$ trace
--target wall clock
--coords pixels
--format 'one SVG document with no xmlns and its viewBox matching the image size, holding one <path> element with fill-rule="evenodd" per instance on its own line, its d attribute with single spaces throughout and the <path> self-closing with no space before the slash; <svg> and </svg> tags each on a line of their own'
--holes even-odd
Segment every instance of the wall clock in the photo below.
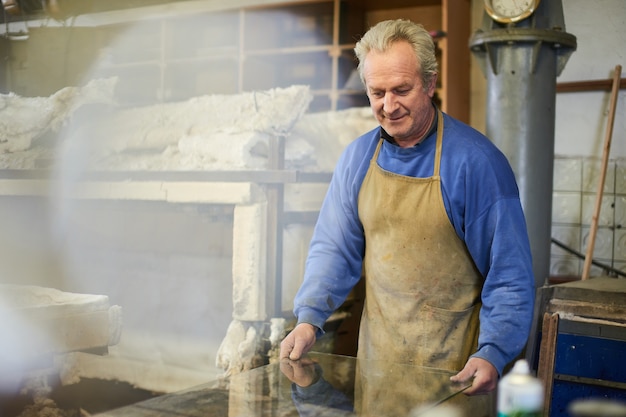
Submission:
<svg viewBox="0 0 626 417">
<path fill-rule="evenodd" d="M 497 22 L 504 23 L 513 23 L 524 19 L 530 16 L 535 11 L 541 0 L 484 0 L 485 9 L 488 15 Z"/>
</svg>

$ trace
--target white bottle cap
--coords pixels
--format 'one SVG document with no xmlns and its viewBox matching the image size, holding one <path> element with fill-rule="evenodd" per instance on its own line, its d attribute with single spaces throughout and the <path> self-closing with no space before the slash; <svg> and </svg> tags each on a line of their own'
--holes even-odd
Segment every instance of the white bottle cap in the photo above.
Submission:
<svg viewBox="0 0 626 417">
<path fill-rule="evenodd" d="M 512 372 L 518 374 L 524 374 L 526 375 L 530 374 L 530 370 L 528 362 L 524 359 L 519 359 L 521 360 L 516 361 L 513 367 Z"/>
</svg>

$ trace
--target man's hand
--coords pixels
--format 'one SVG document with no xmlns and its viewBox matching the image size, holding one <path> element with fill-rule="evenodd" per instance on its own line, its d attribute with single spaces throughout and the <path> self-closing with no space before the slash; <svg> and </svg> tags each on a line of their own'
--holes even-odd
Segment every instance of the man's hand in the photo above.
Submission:
<svg viewBox="0 0 626 417">
<path fill-rule="evenodd" d="M 469 359 L 464 368 L 458 373 L 450 378 L 452 382 L 465 382 L 473 378 L 472 384 L 468 389 L 463 392 L 467 395 L 471 395 L 486 394 L 492 391 L 497 387 L 498 377 L 498 373 L 494 366 L 489 362 L 483 359 L 474 357 Z"/>
<path fill-rule="evenodd" d="M 282 340 L 280 347 L 280 359 L 287 358 L 293 360 L 298 360 L 311 349 L 316 340 L 316 327 L 307 323 L 300 323 Z"/>
<path fill-rule="evenodd" d="M 280 368 L 284 375 L 291 381 L 301 387 L 307 387 L 319 380 L 320 376 L 316 370 L 315 362 L 309 358 L 306 357 L 296 361 L 293 361 L 285 358 L 280 360 Z"/>
</svg>

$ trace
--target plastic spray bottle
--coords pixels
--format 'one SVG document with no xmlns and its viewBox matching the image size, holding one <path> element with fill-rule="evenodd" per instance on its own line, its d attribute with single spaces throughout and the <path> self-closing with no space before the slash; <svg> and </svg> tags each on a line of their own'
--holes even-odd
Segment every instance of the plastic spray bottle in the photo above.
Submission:
<svg viewBox="0 0 626 417">
<path fill-rule="evenodd" d="M 498 384 L 497 401 L 497 405 L 498 417 L 541 417 L 543 412 L 544 392 L 543 385 L 540 380 L 531 375 L 527 360 L 521 359 L 516 362 L 511 371 L 502 378 Z"/>
</svg>

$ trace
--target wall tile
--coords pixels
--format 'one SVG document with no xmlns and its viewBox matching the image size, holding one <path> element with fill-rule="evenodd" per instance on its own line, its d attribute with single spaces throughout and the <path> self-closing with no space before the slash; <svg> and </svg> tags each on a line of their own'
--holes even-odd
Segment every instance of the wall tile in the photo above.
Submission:
<svg viewBox="0 0 626 417">
<path fill-rule="evenodd" d="M 615 227 L 618 228 L 622 227 L 626 228 L 626 195 L 615 195 L 614 221 Z"/>
<path fill-rule="evenodd" d="M 626 262 L 626 229 L 619 229 L 614 231 L 614 261 L 622 261 Z"/>
<path fill-rule="evenodd" d="M 608 270 L 600 266 L 593 264 L 591 264 L 589 273 L 588 277 L 592 277 L 605 276 L 609 274 Z M 594 261 L 598 262 L 607 267 L 611 267 L 611 262 L 607 260 L 602 260 L 594 259 Z M 584 271 L 584 260 L 580 260 L 580 272 L 581 278 Z"/>
<path fill-rule="evenodd" d="M 604 269 L 598 266 L 592 264 L 589 273 L 589 277 L 605 276 L 609 273 Z M 581 275 L 584 268 L 584 261 L 581 261 L 581 268 L 580 266 L 581 271 Z M 608 262 L 602 262 L 603 264 L 607 265 L 611 264 Z"/>
<path fill-rule="evenodd" d="M 582 252 L 581 247 L 582 247 L 581 240 L 581 229 L 579 225 L 553 225 L 551 235 L 552 237 L 573 250 L 578 252 Z M 564 249 L 553 243 L 551 246 L 551 256 L 571 256 L 571 253 Z"/>
<path fill-rule="evenodd" d="M 596 233 L 593 256 L 594 260 L 611 261 L 613 256 L 613 243 L 614 239 L 613 234 L 613 230 L 608 228 L 598 228 Z M 588 240 L 590 236 L 590 227 L 583 226 L 581 229 L 582 249 L 581 253 L 586 254 L 588 246 Z"/>
<path fill-rule="evenodd" d="M 596 193 L 599 185 L 602 164 L 600 159 L 592 158 L 583 160 L 583 169 L 582 190 L 585 192 L 591 192 Z M 608 161 L 604 186 L 603 189 L 605 193 L 613 193 L 615 189 L 615 161 Z"/>
<path fill-rule="evenodd" d="M 624 274 L 625 275 L 620 275 L 620 277 L 626 277 L 626 262 L 614 262 L 614 263 L 613 267 L 618 270 L 623 272 Z"/>
<path fill-rule="evenodd" d="M 620 159 L 616 161 L 615 176 L 615 190 L 616 194 L 626 194 L 626 160 Z"/>
<path fill-rule="evenodd" d="M 554 161 L 554 168 L 553 189 L 557 191 L 571 191 L 580 192 L 582 185 L 582 158 L 561 158 L 557 157 Z"/>
<path fill-rule="evenodd" d="M 582 197 L 580 192 L 554 191 L 553 193 L 552 208 L 552 222 L 558 223 L 575 224 L 581 224 L 581 215 Z"/>
<path fill-rule="evenodd" d="M 615 211 L 614 207 L 615 203 L 615 198 L 613 194 L 603 194 L 598 221 L 599 226 L 614 226 L 614 215 Z M 591 225 L 595 209 L 597 198 L 596 194 L 583 193 L 582 198 L 582 214 L 581 223 L 584 225 Z"/>
<path fill-rule="evenodd" d="M 550 275 L 555 276 L 580 276 L 580 265 L 579 261 L 577 257 L 565 256 L 552 256 L 550 259 Z"/>
<path fill-rule="evenodd" d="M 601 171 L 601 160 L 597 158 L 565 157 L 556 157 L 554 163 L 554 182 L 552 208 L 552 237 L 585 256 L 592 218 L 595 208 Z M 626 272 L 626 159 L 608 162 L 594 247 L 593 260 Z M 552 243 L 551 248 L 550 275 L 575 275 L 582 274 L 585 261 Z M 606 275 L 611 273 L 598 266 L 591 265 L 590 276 Z"/>
</svg>

